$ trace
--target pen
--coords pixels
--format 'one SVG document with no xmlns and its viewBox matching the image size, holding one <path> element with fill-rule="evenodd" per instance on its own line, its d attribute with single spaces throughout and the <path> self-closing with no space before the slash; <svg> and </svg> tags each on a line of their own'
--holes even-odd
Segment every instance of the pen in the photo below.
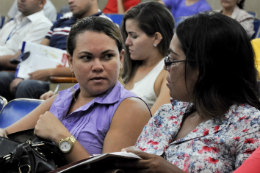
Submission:
<svg viewBox="0 0 260 173">
<path fill-rule="evenodd" d="M 54 92 L 53 95 L 55 95 L 58 91 L 60 85 L 58 83 L 57 87 L 56 87 Z"/>
</svg>

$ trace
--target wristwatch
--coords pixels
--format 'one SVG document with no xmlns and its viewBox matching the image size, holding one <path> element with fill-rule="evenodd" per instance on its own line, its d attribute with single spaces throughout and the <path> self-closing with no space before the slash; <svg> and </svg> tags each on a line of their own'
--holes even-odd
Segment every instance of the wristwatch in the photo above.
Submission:
<svg viewBox="0 0 260 173">
<path fill-rule="evenodd" d="M 66 153 L 70 152 L 72 150 L 73 146 L 76 141 L 75 137 L 72 135 L 70 137 L 63 139 L 60 140 L 59 145 L 59 149 L 62 151 L 60 152 Z"/>
</svg>

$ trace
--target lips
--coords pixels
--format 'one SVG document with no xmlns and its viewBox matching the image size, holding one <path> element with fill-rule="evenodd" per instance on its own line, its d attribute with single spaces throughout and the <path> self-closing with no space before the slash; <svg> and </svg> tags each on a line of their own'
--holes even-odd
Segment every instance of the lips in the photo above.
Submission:
<svg viewBox="0 0 260 173">
<path fill-rule="evenodd" d="M 89 80 L 99 81 L 104 80 L 107 78 L 101 77 L 94 77 Z"/>
</svg>

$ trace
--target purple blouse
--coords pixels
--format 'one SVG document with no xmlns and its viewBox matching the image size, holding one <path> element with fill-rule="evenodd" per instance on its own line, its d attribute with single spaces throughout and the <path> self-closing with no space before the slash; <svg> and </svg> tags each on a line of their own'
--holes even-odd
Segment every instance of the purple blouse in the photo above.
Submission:
<svg viewBox="0 0 260 173">
<path fill-rule="evenodd" d="M 118 82 L 117 82 L 115 86 L 110 90 L 104 94 L 97 97 L 90 102 L 79 108 L 70 114 L 67 115 L 73 96 L 74 91 L 73 87 L 78 91 L 79 87 L 79 83 L 71 88 L 64 90 L 59 92 L 59 94 L 52 104 L 50 110 L 50 112 L 54 114 L 70 132 L 81 144 L 91 155 L 96 154 L 101 154 L 103 149 L 103 143 L 110 126 L 113 116 L 118 107 L 123 100 L 130 97 L 135 97 L 140 98 L 133 93 L 127 90 Z"/>
</svg>

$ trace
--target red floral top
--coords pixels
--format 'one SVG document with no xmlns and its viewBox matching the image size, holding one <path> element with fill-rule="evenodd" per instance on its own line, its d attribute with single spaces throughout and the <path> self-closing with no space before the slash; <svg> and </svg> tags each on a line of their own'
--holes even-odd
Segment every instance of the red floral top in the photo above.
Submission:
<svg viewBox="0 0 260 173">
<path fill-rule="evenodd" d="M 184 116 L 183 116 L 188 106 L 188 103 L 173 101 L 172 105 L 168 104 L 161 107 L 159 109 L 144 128 L 135 146 L 148 153 L 163 155 L 170 162 L 186 172 L 193 173 L 201 172 L 206 173 L 231 173 L 245 161 L 260 144 L 260 111 L 253 107 L 246 104 L 234 105 L 226 112 L 224 120 L 221 122 L 214 122 L 213 120 L 209 120 L 200 124 L 191 132 L 185 137 L 176 141 L 172 142 L 179 130 Z"/>
</svg>

